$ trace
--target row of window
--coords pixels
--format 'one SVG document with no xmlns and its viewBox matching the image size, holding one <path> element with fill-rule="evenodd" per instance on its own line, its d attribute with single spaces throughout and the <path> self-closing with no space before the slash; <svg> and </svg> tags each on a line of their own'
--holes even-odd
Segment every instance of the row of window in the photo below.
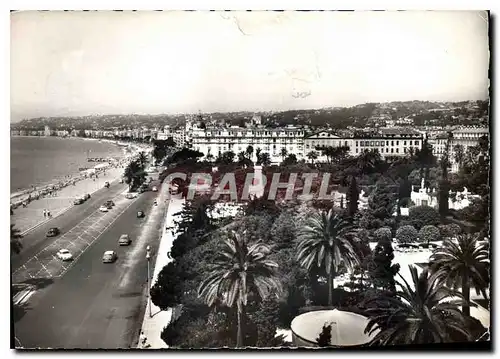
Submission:
<svg viewBox="0 0 500 359">
<path fill-rule="evenodd" d="M 395 140 L 390 140 L 392 141 L 360 141 L 356 141 L 356 146 L 358 146 L 362 147 L 365 146 L 389 146 L 389 142 L 391 146 L 395 146 L 393 145 L 399 146 L 399 140 L 393 141 Z M 410 140 L 409 143 L 410 146 L 414 145 L 417 146 L 419 145 L 419 141 L 417 140 L 414 141 Z M 408 141 L 404 140 L 405 141 L 402 141 L 404 146 L 406 146 Z"/>
<path fill-rule="evenodd" d="M 218 131 L 217 133 L 207 132 L 206 131 L 206 136 L 209 137 L 213 135 L 214 136 L 244 137 L 245 135 L 246 137 L 253 136 L 251 137 L 258 136 L 266 136 L 293 137 L 303 136 L 305 134 L 302 132 L 290 132 L 286 133 L 280 132 L 281 133 L 275 132 L 271 132 L 269 131 L 252 133 L 252 132 L 245 133 L 239 132 L 228 132 Z"/>
<path fill-rule="evenodd" d="M 377 148 L 373 148 L 374 151 L 382 153 L 398 153 L 399 155 L 399 148 L 391 148 L 385 147 L 379 149 Z M 403 148 L 403 153 L 407 153 L 411 147 L 408 148 L 406 147 Z M 363 152 L 361 151 L 363 150 L 359 150 L 357 147 L 355 151 L 357 153 Z M 418 148 L 419 147 L 415 147 L 414 150 L 417 150 Z M 385 148 L 385 152 L 384 149 L 384 148 Z"/>
</svg>

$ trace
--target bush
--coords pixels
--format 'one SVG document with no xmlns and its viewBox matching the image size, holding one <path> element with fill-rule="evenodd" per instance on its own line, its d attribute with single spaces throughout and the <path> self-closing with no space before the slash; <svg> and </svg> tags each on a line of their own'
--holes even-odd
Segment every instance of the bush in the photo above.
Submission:
<svg viewBox="0 0 500 359">
<path fill-rule="evenodd" d="M 386 240 L 390 242 L 391 240 L 392 242 L 392 233 L 391 228 L 387 227 L 383 227 L 378 229 L 374 232 L 375 239 L 378 241 Z"/>
<path fill-rule="evenodd" d="M 396 233 L 396 238 L 399 243 L 411 243 L 416 241 L 417 240 L 418 232 L 413 226 L 407 225 L 399 228 Z"/>
<path fill-rule="evenodd" d="M 409 209 L 409 220 L 416 229 L 418 230 L 424 226 L 429 225 L 439 225 L 439 214 L 437 210 L 429 206 L 414 206 Z"/>
<path fill-rule="evenodd" d="M 438 228 L 434 226 L 430 225 L 429 225 L 422 227 L 419 232 L 419 241 L 421 242 L 428 243 L 432 241 L 438 241 L 440 238 L 440 232 Z"/>
</svg>

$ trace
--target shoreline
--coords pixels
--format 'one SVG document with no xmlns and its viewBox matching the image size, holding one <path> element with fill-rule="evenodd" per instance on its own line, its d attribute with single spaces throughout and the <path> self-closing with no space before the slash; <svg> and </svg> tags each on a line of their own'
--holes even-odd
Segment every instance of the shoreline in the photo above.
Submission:
<svg viewBox="0 0 500 359">
<path fill-rule="evenodd" d="M 113 167 L 113 161 L 97 161 L 95 162 L 87 162 L 92 166 L 85 169 L 87 170 L 72 173 L 62 177 L 57 177 L 41 183 L 32 184 L 31 186 L 14 190 L 10 192 L 10 198 L 11 202 L 15 200 L 17 202 L 20 197 L 26 197 L 25 199 L 31 194 L 43 191 L 48 192 L 49 189 L 55 190 L 66 187 L 66 186 L 74 181 L 80 181 L 82 176 L 84 177 L 84 173 L 94 169 L 98 173 L 96 167 L 106 163 Z M 135 143 L 122 142 L 118 140 L 77 137 L 65 137 L 49 136 L 60 139 L 76 139 L 90 141 L 96 141 L 110 143 L 122 149 L 117 164 L 124 161 L 135 153 L 141 150 L 147 151 L 151 146 L 146 145 L 140 146 Z M 12 136 L 10 137 L 27 138 L 48 138 L 44 136 Z M 128 148 L 132 148 L 130 152 L 126 152 Z"/>
<path fill-rule="evenodd" d="M 134 143 L 126 143 L 108 139 L 78 138 L 85 140 L 110 142 L 123 148 L 121 157 L 115 161 L 93 162 L 88 162 L 93 164 L 92 168 L 76 173 L 70 174 L 62 178 L 55 178 L 42 184 L 32 185 L 31 187 L 11 193 L 10 198 L 10 208 L 13 210 L 21 206 L 27 206 L 30 202 L 56 195 L 58 191 L 71 185 L 75 185 L 81 181 L 106 172 L 107 169 L 124 167 L 129 162 L 131 157 L 135 156 L 138 152 L 151 150 L 151 146 L 146 145 L 142 146 Z M 14 136 L 17 137 L 37 137 L 35 136 Z M 125 145 L 128 147 L 123 147 Z"/>
</svg>

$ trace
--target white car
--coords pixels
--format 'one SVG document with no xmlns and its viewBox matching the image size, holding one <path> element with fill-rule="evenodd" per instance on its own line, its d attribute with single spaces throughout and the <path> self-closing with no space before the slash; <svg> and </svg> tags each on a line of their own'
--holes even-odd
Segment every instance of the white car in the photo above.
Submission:
<svg viewBox="0 0 500 359">
<path fill-rule="evenodd" d="M 155 186 L 153 186 L 152 189 L 153 192 L 157 192 L 158 190 L 159 189 Z"/>
<path fill-rule="evenodd" d="M 105 206 L 103 205 L 99 207 L 99 211 L 104 212 L 108 212 L 108 208 Z"/>
<path fill-rule="evenodd" d="M 57 254 L 57 256 L 60 260 L 65 261 L 69 261 L 73 259 L 72 254 L 66 249 L 61 249 Z"/>
<path fill-rule="evenodd" d="M 128 193 L 124 196 L 128 199 L 133 199 L 137 197 L 137 193 Z"/>
</svg>

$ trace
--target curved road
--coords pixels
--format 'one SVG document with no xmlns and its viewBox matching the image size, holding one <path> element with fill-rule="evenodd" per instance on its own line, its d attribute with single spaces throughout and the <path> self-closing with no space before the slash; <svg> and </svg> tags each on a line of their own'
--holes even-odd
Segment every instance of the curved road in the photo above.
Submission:
<svg viewBox="0 0 500 359">
<path fill-rule="evenodd" d="M 147 273 L 146 246 L 150 244 L 152 251 L 152 264 L 154 262 L 167 205 L 166 191 L 143 193 L 135 200 L 127 200 L 122 193 L 127 186 L 114 184 L 111 188 L 96 192 L 91 200 L 72 209 L 27 235 L 24 240 L 28 246 L 19 257 L 13 260 L 13 278 L 20 278 L 20 273 L 28 273 L 35 256 L 46 270 L 40 270 L 34 278 L 27 278 L 21 282 L 34 285 L 36 290 L 26 303 L 14 306 L 13 315 L 16 344 L 26 348 L 106 349 L 129 348 L 137 341 L 146 303 Z M 55 274 L 54 267 L 61 264 L 54 260 L 49 268 L 47 264 L 50 259 L 40 254 L 56 250 L 60 241 L 66 241 L 68 249 L 81 252 L 72 264 Z M 114 264 L 102 264 L 102 253 L 107 250 L 115 250 L 119 258 Z M 105 215 L 96 210 L 106 199 L 114 198 L 116 206 Z M 45 231 L 55 225 L 62 230 L 61 236 L 51 239 L 44 239 Z M 120 248 L 117 242 L 120 235 L 126 233 L 132 237 L 132 245 Z M 146 218 L 139 219 L 135 216 L 138 210 L 145 210 Z M 159 194 L 158 207 L 152 204 Z"/>
</svg>

